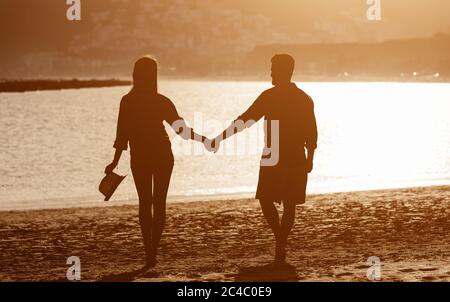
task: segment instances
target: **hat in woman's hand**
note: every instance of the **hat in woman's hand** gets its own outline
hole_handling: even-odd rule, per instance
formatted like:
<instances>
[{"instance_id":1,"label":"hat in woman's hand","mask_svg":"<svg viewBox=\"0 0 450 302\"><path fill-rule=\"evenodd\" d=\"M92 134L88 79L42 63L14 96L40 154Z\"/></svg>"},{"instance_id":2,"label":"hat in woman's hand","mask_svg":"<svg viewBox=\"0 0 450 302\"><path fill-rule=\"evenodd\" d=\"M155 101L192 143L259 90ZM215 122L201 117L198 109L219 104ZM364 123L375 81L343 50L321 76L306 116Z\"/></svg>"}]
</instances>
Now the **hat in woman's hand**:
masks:
<instances>
[{"instance_id":1,"label":"hat in woman's hand","mask_svg":"<svg viewBox=\"0 0 450 302\"><path fill-rule=\"evenodd\" d=\"M105 197L104 201L108 201L115 191L119 185L123 180L126 176L122 176L118 175L113 172L110 172L103 178L99 186L99 190Z\"/></svg>"}]
</instances>

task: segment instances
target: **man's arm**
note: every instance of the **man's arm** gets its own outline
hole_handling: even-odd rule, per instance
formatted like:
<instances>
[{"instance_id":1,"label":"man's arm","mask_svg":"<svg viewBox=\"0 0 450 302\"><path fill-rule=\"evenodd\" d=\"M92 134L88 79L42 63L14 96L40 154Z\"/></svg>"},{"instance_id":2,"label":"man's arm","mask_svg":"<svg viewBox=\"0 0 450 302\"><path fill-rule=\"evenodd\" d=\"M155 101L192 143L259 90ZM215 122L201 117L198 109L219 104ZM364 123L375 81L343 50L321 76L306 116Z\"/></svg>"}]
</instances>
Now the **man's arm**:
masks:
<instances>
[{"instance_id":1,"label":"man's arm","mask_svg":"<svg viewBox=\"0 0 450 302\"><path fill-rule=\"evenodd\" d=\"M315 150L317 147L318 133L316 120L314 112L314 104L311 98L308 106L306 120L306 140L305 144L307 151L307 172L310 173L313 168L313 163Z\"/></svg>"},{"instance_id":2,"label":"man's arm","mask_svg":"<svg viewBox=\"0 0 450 302\"><path fill-rule=\"evenodd\" d=\"M235 120L220 134L214 139L218 141L220 141L219 142L228 138L242 131L247 128L251 127L255 122L256 124L256 120L246 120L239 117L239 118Z\"/></svg>"},{"instance_id":3,"label":"man's arm","mask_svg":"<svg viewBox=\"0 0 450 302\"><path fill-rule=\"evenodd\" d=\"M213 145L216 149L219 147L220 142L240 132L245 129L250 127L265 115L264 108L264 103L265 93L262 93L253 103L248 109L235 120L220 134L214 139L215 146Z\"/></svg>"}]
</instances>

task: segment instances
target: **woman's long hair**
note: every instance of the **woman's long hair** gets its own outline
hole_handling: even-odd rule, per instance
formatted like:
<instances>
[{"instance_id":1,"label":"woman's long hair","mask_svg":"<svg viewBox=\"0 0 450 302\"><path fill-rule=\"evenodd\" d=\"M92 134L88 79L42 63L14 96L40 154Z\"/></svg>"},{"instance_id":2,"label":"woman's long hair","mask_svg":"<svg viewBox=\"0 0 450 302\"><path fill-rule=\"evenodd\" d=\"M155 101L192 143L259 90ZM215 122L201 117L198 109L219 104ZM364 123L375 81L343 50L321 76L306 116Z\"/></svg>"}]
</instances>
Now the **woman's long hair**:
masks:
<instances>
[{"instance_id":1,"label":"woman's long hair","mask_svg":"<svg viewBox=\"0 0 450 302\"><path fill-rule=\"evenodd\" d=\"M157 94L157 61L149 56L144 56L136 61L134 66L133 77L133 86L132 91L137 92L152 93Z\"/></svg>"}]
</instances>

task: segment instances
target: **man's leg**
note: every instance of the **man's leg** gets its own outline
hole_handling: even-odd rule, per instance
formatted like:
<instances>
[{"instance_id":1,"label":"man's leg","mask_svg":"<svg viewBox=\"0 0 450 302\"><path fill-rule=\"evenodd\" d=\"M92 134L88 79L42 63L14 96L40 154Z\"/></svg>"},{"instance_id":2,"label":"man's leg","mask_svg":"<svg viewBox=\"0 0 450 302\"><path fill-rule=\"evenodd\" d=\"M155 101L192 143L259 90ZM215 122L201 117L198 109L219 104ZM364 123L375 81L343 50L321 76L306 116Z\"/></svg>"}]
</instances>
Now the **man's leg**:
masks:
<instances>
[{"instance_id":1,"label":"man's leg","mask_svg":"<svg viewBox=\"0 0 450 302\"><path fill-rule=\"evenodd\" d=\"M273 202L269 200L261 199L260 202L263 214L265 218L276 238L278 237L279 232L280 228L279 215L277 210Z\"/></svg>"},{"instance_id":2,"label":"man's leg","mask_svg":"<svg viewBox=\"0 0 450 302\"><path fill-rule=\"evenodd\" d=\"M275 261L277 261L277 259L279 252L279 243L278 245L281 228L280 226L279 215L278 211L275 206L273 201L261 199L260 202L263 214L271 229L275 237L276 243L276 250Z\"/></svg>"},{"instance_id":3,"label":"man's leg","mask_svg":"<svg viewBox=\"0 0 450 302\"><path fill-rule=\"evenodd\" d=\"M276 260L281 262L285 261L286 255L285 249L287 243L287 239L294 225L295 220L295 216L296 204L294 201L283 201L283 213L281 221L279 234L277 238L277 249Z\"/></svg>"}]
</instances>

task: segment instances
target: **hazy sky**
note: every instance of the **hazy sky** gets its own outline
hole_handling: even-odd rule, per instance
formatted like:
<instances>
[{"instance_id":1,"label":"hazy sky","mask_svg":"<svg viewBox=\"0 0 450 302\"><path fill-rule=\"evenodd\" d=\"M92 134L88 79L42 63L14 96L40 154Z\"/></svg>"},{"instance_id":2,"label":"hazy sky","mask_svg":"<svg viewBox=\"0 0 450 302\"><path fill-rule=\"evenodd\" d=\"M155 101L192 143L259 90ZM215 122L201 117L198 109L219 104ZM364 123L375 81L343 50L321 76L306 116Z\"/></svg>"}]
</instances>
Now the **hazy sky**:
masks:
<instances>
[{"instance_id":1,"label":"hazy sky","mask_svg":"<svg viewBox=\"0 0 450 302\"><path fill-rule=\"evenodd\" d=\"M21 64L23 60L38 61L44 56L62 55L99 57L113 59L134 55L144 51L172 57L180 53L187 55L203 55L200 50L209 53L227 50L233 53L242 53L250 50L257 45L276 43L296 43L370 41L380 41L390 39L431 36L438 32L450 32L450 0L382 0L381 21L368 21L366 17L367 5L365 0L154 0L82 0L82 20L69 22L66 18L67 0L0 0L0 64L10 68L15 64ZM126 44L128 49L122 49Z\"/></svg>"},{"instance_id":2,"label":"hazy sky","mask_svg":"<svg viewBox=\"0 0 450 302\"><path fill-rule=\"evenodd\" d=\"M382 8L382 22L369 22L365 15L367 7L366 0L188 0L179 1L180 5L185 2L197 3L198 7L207 7L219 9L224 8L241 11L244 16L253 15L263 15L271 21L274 28L286 34L302 36L315 35L310 39L325 40L350 40L387 39L399 37L410 37L431 35L438 31L450 32L450 0L381 0ZM70 40L73 34L87 30L91 23L92 14L99 11L114 11L115 7L126 4L127 15L131 19L139 10L139 0L81 0L83 21L79 22L68 22L65 18L66 0L1 0L0 5L0 37L2 44L2 48L12 46L4 43L15 43L22 47L35 47L38 40L44 40L52 45L64 44L65 40ZM176 0L164 1L145 0L147 2L176 3Z\"/></svg>"}]
</instances>

